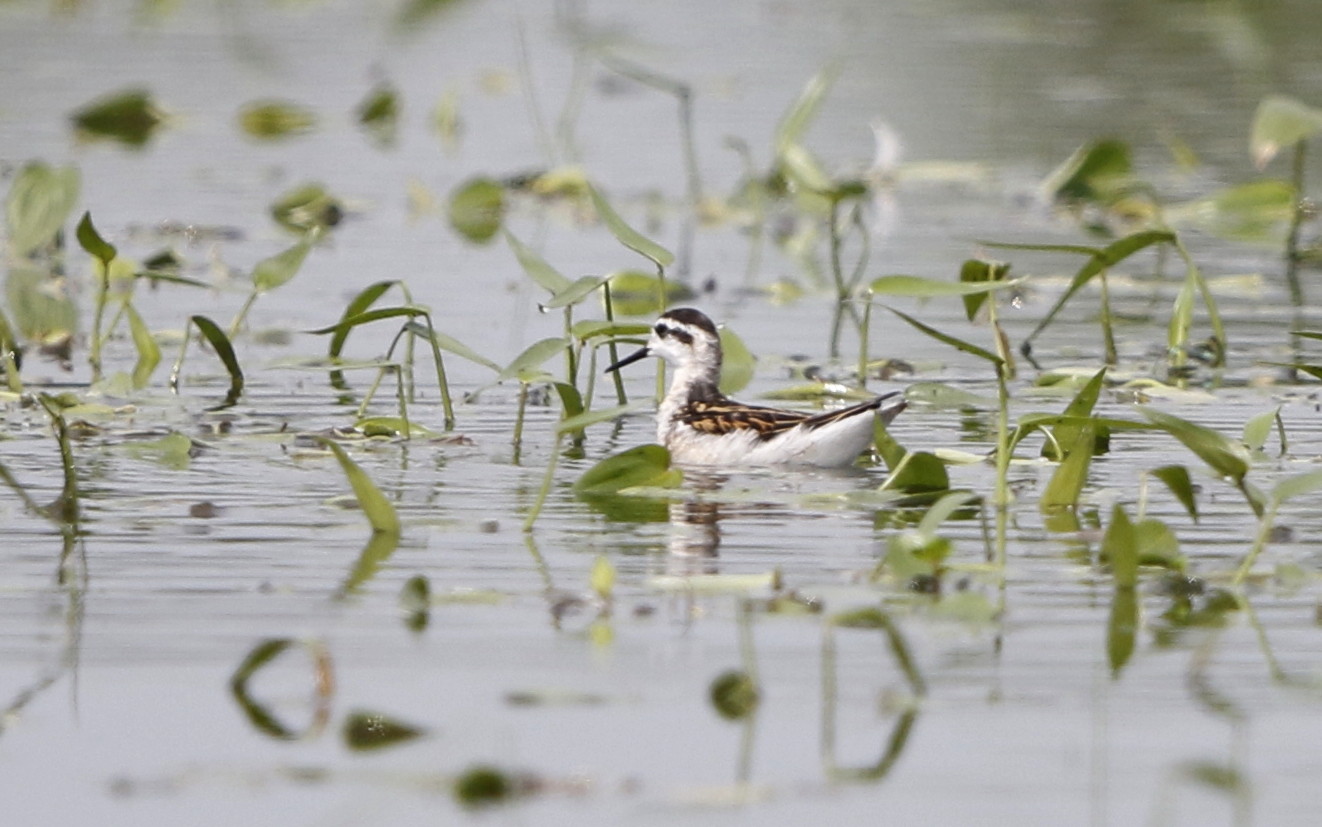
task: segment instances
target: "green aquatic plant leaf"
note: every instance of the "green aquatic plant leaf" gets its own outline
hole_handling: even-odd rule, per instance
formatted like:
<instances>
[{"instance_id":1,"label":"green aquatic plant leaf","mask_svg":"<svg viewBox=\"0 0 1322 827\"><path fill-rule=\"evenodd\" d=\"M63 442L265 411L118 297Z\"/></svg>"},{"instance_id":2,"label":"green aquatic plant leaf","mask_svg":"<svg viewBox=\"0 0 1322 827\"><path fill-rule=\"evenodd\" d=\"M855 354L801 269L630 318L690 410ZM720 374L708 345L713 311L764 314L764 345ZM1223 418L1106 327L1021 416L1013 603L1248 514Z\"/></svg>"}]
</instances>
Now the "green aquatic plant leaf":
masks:
<instances>
[{"instance_id":1,"label":"green aquatic plant leaf","mask_svg":"<svg viewBox=\"0 0 1322 827\"><path fill-rule=\"evenodd\" d=\"M111 139L135 148L144 147L164 121L164 114L156 105L147 91L142 89L133 89L98 98L71 114L71 121L79 133L90 137Z\"/></svg>"},{"instance_id":2,"label":"green aquatic plant leaf","mask_svg":"<svg viewBox=\"0 0 1322 827\"><path fill-rule=\"evenodd\" d=\"M328 348L328 355L339 358L353 325L346 325L346 321L366 311L386 292L393 286L403 283L394 280L382 280L366 287L351 299L343 311L340 322L329 331L333 333Z\"/></svg>"},{"instance_id":3,"label":"green aquatic plant leaf","mask_svg":"<svg viewBox=\"0 0 1322 827\"><path fill-rule=\"evenodd\" d=\"M390 84L384 81L377 84L358 105L356 112L358 122L379 145L386 146L392 145L396 139L401 107L397 90Z\"/></svg>"},{"instance_id":4,"label":"green aquatic plant leaf","mask_svg":"<svg viewBox=\"0 0 1322 827\"><path fill-rule=\"evenodd\" d=\"M159 439L130 442L126 447L127 452L136 458L148 460L173 470L183 470L189 467L197 446L188 436L178 432L172 432Z\"/></svg>"},{"instance_id":5,"label":"green aquatic plant leaf","mask_svg":"<svg viewBox=\"0 0 1322 827\"><path fill-rule=\"evenodd\" d=\"M302 234L318 229L327 231L339 224L345 213L345 206L320 183L305 183L283 193L270 205L270 213L273 219L284 228Z\"/></svg>"},{"instance_id":6,"label":"green aquatic plant leaf","mask_svg":"<svg viewBox=\"0 0 1322 827\"><path fill-rule=\"evenodd\" d=\"M522 374L527 374L534 371L547 361L558 354L562 353L569 344L568 340L562 337L551 337L536 342L528 347L511 361L497 376L496 381L501 382L517 378Z\"/></svg>"},{"instance_id":7,"label":"green aquatic plant leaf","mask_svg":"<svg viewBox=\"0 0 1322 827\"><path fill-rule=\"evenodd\" d=\"M1153 424L1171 434L1221 476L1228 477L1236 483L1240 483L1250 468L1251 458L1247 448L1241 442L1233 441L1218 432L1167 413L1140 406L1139 411Z\"/></svg>"},{"instance_id":8,"label":"green aquatic plant leaf","mask_svg":"<svg viewBox=\"0 0 1322 827\"><path fill-rule=\"evenodd\" d=\"M1267 439L1274 426L1278 430L1282 456L1286 453L1288 445L1283 422L1281 418L1281 406L1277 406L1274 410L1265 412L1251 418L1245 425L1243 439L1246 446L1253 452L1263 451Z\"/></svg>"},{"instance_id":9,"label":"green aquatic plant leaf","mask_svg":"<svg viewBox=\"0 0 1322 827\"><path fill-rule=\"evenodd\" d=\"M501 230L508 245L514 253L520 265L531 280L553 295L558 294L569 288L572 282L553 267L543 258L507 230Z\"/></svg>"},{"instance_id":10,"label":"green aquatic plant leaf","mask_svg":"<svg viewBox=\"0 0 1322 827\"><path fill-rule=\"evenodd\" d=\"M1007 281L1010 265L1004 262L989 261L980 259L969 259L962 264L960 272L960 285L965 286L980 286L988 290L1011 286L1019 281ZM986 292L965 294L963 300L967 320L973 321L989 296Z\"/></svg>"},{"instance_id":11,"label":"green aquatic plant leaf","mask_svg":"<svg viewBox=\"0 0 1322 827\"><path fill-rule=\"evenodd\" d=\"M713 707L721 717L730 720L742 720L754 714L759 706L760 692L755 680L750 674L742 670L729 670L716 677L709 687L709 699Z\"/></svg>"},{"instance_id":12,"label":"green aquatic plant leaf","mask_svg":"<svg viewBox=\"0 0 1322 827\"><path fill-rule=\"evenodd\" d=\"M1174 532L1163 522L1154 518L1144 518L1133 525L1134 537L1137 549L1138 564L1149 566L1157 566L1179 572L1185 571L1186 559L1180 554L1178 539Z\"/></svg>"},{"instance_id":13,"label":"green aquatic plant leaf","mask_svg":"<svg viewBox=\"0 0 1322 827\"><path fill-rule=\"evenodd\" d=\"M463 343L451 336L440 331L430 328L415 321L411 321L406 326L410 333L426 341L432 342L441 349L467 360L488 368L497 373L501 371L500 365L481 355Z\"/></svg>"},{"instance_id":14,"label":"green aquatic plant leaf","mask_svg":"<svg viewBox=\"0 0 1322 827\"><path fill-rule=\"evenodd\" d=\"M76 331L79 316L78 309L63 280L47 269L19 262L9 266L5 279L5 301L17 331L27 340L52 346L71 341Z\"/></svg>"},{"instance_id":15,"label":"green aquatic plant leaf","mask_svg":"<svg viewBox=\"0 0 1322 827\"><path fill-rule=\"evenodd\" d=\"M238 115L238 123L241 130L251 137L263 140L278 140L305 134L312 131L316 127L317 119L315 113L307 107L285 101L269 100L248 103L241 108Z\"/></svg>"},{"instance_id":16,"label":"green aquatic plant leaf","mask_svg":"<svg viewBox=\"0 0 1322 827\"><path fill-rule=\"evenodd\" d=\"M505 189L499 182L487 177L477 177L461 183L451 194L448 207L448 217L451 227L465 239L478 244L486 244L502 229L506 207Z\"/></svg>"},{"instance_id":17,"label":"green aquatic plant leaf","mask_svg":"<svg viewBox=\"0 0 1322 827\"><path fill-rule=\"evenodd\" d=\"M616 579L616 570L609 557L604 554L599 554L595 559L589 577L589 585L593 592L603 601L610 601L613 595Z\"/></svg>"},{"instance_id":18,"label":"green aquatic plant leaf","mask_svg":"<svg viewBox=\"0 0 1322 827\"><path fill-rule=\"evenodd\" d=\"M245 379L229 338L214 322L207 317L195 314L190 320L220 359L228 372L231 382L224 406L230 406L236 403L243 390ZM182 350L173 370L171 378L171 386L176 388L184 354ZM187 333L183 344L187 346Z\"/></svg>"},{"instance_id":19,"label":"green aquatic plant leaf","mask_svg":"<svg viewBox=\"0 0 1322 827\"><path fill-rule=\"evenodd\" d=\"M1250 137L1250 153L1258 168L1263 169L1281 149L1308 140L1322 131L1322 110L1308 105L1292 97L1280 95L1269 95L1260 102L1253 119Z\"/></svg>"},{"instance_id":20,"label":"green aquatic plant leaf","mask_svg":"<svg viewBox=\"0 0 1322 827\"><path fill-rule=\"evenodd\" d=\"M660 270L669 267L674 261L674 255L661 245L647 238L626 223L595 187L590 186L588 190L598 216L617 240L625 246L655 263Z\"/></svg>"},{"instance_id":21,"label":"green aquatic plant leaf","mask_svg":"<svg viewBox=\"0 0 1322 827\"><path fill-rule=\"evenodd\" d=\"M1123 669L1130 660L1135 649L1139 622L1139 602L1137 589L1131 588L1118 588L1114 592L1107 627L1106 645L1109 664L1113 679L1118 678Z\"/></svg>"},{"instance_id":22,"label":"green aquatic plant leaf","mask_svg":"<svg viewBox=\"0 0 1322 827\"><path fill-rule=\"evenodd\" d=\"M688 285L669 279L662 280L655 274L625 269L611 274L609 282L613 307L617 315L654 317L658 312L658 298L664 292L665 301L668 306L677 302L690 300L696 295Z\"/></svg>"},{"instance_id":23,"label":"green aquatic plant leaf","mask_svg":"<svg viewBox=\"0 0 1322 827\"><path fill-rule=\"evenodd\" d=\"M254 289L260 292L267 292L276 289L291 280L300 270L312 246L314 232L309 234L289 248L275 255L262 260L255 265L252 275Z\"/></svg>"},{"instance_id":24,"label":"green aquatic plant leaf","mask_svg":"<svg viewBox=\"0 0 1322 827\"><path fill-rule=\"evenodd\" d=\"M954 282L907 275L889 275L876 278L869 284L869 290L876 295L890 295L921 298L984 296L988 293L1018 284L1020 280L1010 281L968 281ZM1008 264L1004 267L1008 272ZM977 264L986 263L973 261Z\"/></svg>"},{"instance_id":25,"label":"green aquatic plant leaf","mask_svg":"<svg viewBox=\"0 0 1322 827\"><path fill-rule=\"evenodd\" d=\"M818 72L809 80L800 94L783 116L776 129L774 143L777 155L781 154L787 146L800 143L807 129L816 116L822 103L839 73L836 67L828 67Z\"/></svg>"},{"instance_id":26,"label":"green aquatic plant leaf","mask_svg":"<svg viewBox=\"0 0 1322 827\"><path fill-rule=\"evenodd\" d=\"M1177 237L1171 232L1164 230L1143 230L1124 237L1103 248L1091 248L1089 260L1077 271L1070 284L1025 340L1026 345L1051 323L1062 308L1074 295L1094 278L1134 254L1150 246L1167 243L1176 243Z\"/></svg>"},{"instance_id":27,"label":"green aquatic plant leaf","mask_svg":"<svg viewBox=\"0 0 1322 827\"><path fill-rule=\"evenodd\" d=\"M1086 481L1094 446L1096 426L1091 422L1078 427L1064 457L1056 468L1039 501L1039 510L1046 512L1076 507Z\"/></svg>"},{"instance_id":28,"label":"green aquatic plant leaf","mask_svg":"<svg viewBox=\"0 0 1322 827\"><path fill-rule=\"evenodd\" d=\"M723 352L723 360L719 380L719 390L726 394L734 394L744 389L754 377L756 360L741 338L728 327L722 326L718 332Z\"/></svg>"},{"instance_id":29,"label":"green aquatic plant leaf","mask_svg":"<svg viewBox=\"0 0 1322 827\"><path fill-rule=\"evenodd\" d=\"M676 487L683 479L680 471L671 467L670 452L662 445L648 444L635 447L602 460L586 471L573 485L574 492L581 497L591 497L615 494L626 488L644 487Z\"/></svg>"},{"instance_id":30,"label":"green aquatic plant leaf","mask_svg":"<svg viewBox=\"0 0 1322 827\"><path fill-rule=\"evenodd\" d=\"M540 304L543 310L557 309L577 304L607 283L608 277L594 276L584 276L572 282L569 286L553 295L550 299Z\"/></svg>"},{"instance_id":31,"label":"green aquatic plant leaf","mask_svg":"<svg viewBox=\"0 0 1322 827\"><path fill-rule=\"evenodd\" d=\"M1095 443L1090 451L1094 454L1099 453L1099 448L1104 448L1109 440L1109 429L1106 424L1091 417L1105 380L1106 368L1102 368L1087 381L1071 401L1063 413L1064 419L1053 426L1051 434L1052 438L1044 443L1041 455L1056 461L1062 460L1060 448L1075 444L1078 431L1087 425L1093 428Z\"/></svg>"},{"instance_id":32,"label":"green aquatic plant leaf","mask_svg":"<svg viewBox=\"0 0 1322 827\"><path fill-rule=\"evenodd\" d=\"M1053 200L1082 201L1104 201L1112 197L1132 179L1133 170L1130 148L1126 142L1115 139L1101 139L1080 147L1042 182L1041 190L1045 196Z\"/></svg>"},{"instance_id":33,"label":"green aquatic plant leaf","mask_svg":"<svg viewBox=\"0 0 1322 827\"><path fill-rule=\"evenodd\" d=\"M355 710L346 715L341 731L342 739L346 747L353 751L370 751L399 745L420 737L426 733L425 729L399 720L381 713Z\"/></svg>"},{"instance_id":34,"label":"green aquatic plant leaf","mask_svg":"<svg viewBox=\"0 0 1322 827\"><path fill-rule=\"evenodd\" d=\"M517 796L520 792L518 779L508 772L492 766L478 765L468 769L457 777L453 786L453 795L460 805L471 808L489 806L505 802Z\"/></svg>"},{"instance_id":35,"label":"green aquatic plant leaf","mask_svg":"<svg viewBox=\"0 0 1322 827\"><path fill-rule=\"evenodd\" d=\"M16 256L25 257L53 242L64 226L79 198L81 187L81 178L78 168L71 165L58 167L35 161L26 163L15 176L10 186L5 205L6 224L10 249Z\"/></svg>"},{"instance_id":36,"label":"green aquatic plant leaf","mask_svg":"<svg viewBox=\"0 0 1322 827\"><path fill-rule=\"evenodd\" d=\"M124 308L129 325L131 337L138 355L132 373L133 388L142 389L148 385L152 374L162 358L161 350L146 324L131 303L125 303Z\"/></svg>"},{"instance_id":37,"label":"green aquatic plant leaf","mask_svg":"<svg viewBox=\"0 0 1322 827\"><path fill-rule=\"evenodd\" d=\"M332 452L347 478L360 507L376 534L383 534L397 537L400 532L400 522L395 508L366 473L348 455L343 448L330 439L319 437L318 441Z\"/></svg>"},{"instance_id":38,"label":"green aquatic plant leaf","mask_svg":"<svg viewBox=\"0 0 1322 827\"><path fill-rule=\"evenodd\" d=\"M117 255L117 249L103 239L92 223L90 212L85 212L78 225L76 231L77 240L83 249L101 262L102 266L108 271L111 263Z\"/></svg>"},{"instance_id":39,"label":"green aquatic plant leaf","mask_svg":"<svg viewBox=\"0 0 1322 827\"><path fill-rule=\"evenodd\" d=\"M1187 468L1181 465L1168 465L1153 470L1152 474L1161 480L1183 506L1195 523L1199 520L1195 489Z\"/></svg>"},{"instance_id":40,"label":"green aquatic plant leaf","mask_svg":"<svg viewBox=\"0 0 1322 827\"><path fill-rule=\"evenodd\" d=\"M570 433L582 430L592 425L617 419L622 416L650 405L650 400L637 400L623 405L602 409L586 410L576 415L563 417L557 424L556 429L557 433ZM560 391L560 386L571 387L563 383L552 383Z\"/></svg>"},{"instance_id":41,"label":"green aquatic plant leaf","mask_svg":"<svg viewBox=\"0 0 1322 827\"><path fill-rule=\"evenodd\" d=\"M633 322L618 322L594 319L576 322L571 329L571 336L578 341L586 342L593 339L631 337L646 337L651 329L650 325Z\"/></svg>"},{"instance_id":42,"label":"green aquatic plant leaf","mask_svg":"<svg viewBox=\"0 0 1322 827\"><path fill-rule=\"evenodd\" d=\"M1138 578L1139 552L1136 534L1133 523L1121 505L1117 502L1112 509L1111 520L1103 536L1100 556L1110 564L1117 589L1132 589L1137 586Z\"/></svg>"},{"instance_id":43,"label":"green aquatic plant leaf","mask_svg":"<svg viewBox=\"0 0 1322 827\"><path fill-rule=\"evenodd\" d=\"M265 735L282 740L300 740L318 735L329 719L334 691L333 666L329 651L321 641L286 638L275 638L262 641L248 653L232 675L229 682L231 694L252 725ZM254 676L267 667L284 653L295 648L301 648L306 652L312 667L313 701L314 709L310 722L301 730L289 727L282 723L268 707L256 699L249 686Z\"/></svg>"},{"instance_id":44,"label":"green aquatic plant leaf","mask_svg":"<svg viewBox=\"0 0 1322 827\"><path fill-rule=\"evenodd\" d=\"M419 574L409 578L401 589L399 600L399 606L408 627L415 632L421 632L429 624L432 601L430 582L426 576Z\"/></svg>"},{"instance_id":45,"label":"green aquatic plant leaf","mask_svg":"<svg viewBox=\"0 0 1322 827\"><path fill-rule=\"evenodd\" d=\"M1292 499L1310 494L1322 489L1322 471L1315 471L1292 476L1278 482L1272 489L1270 495L1273 503L1283 503Z\"/></svg>"},{"instance_id":46,"label":"green aquatic plant leaf","mask_svg":"<svg viewBox=\"0 0 1322 827\"><path fill-rule=\"evenodd\" d=\"M1004 365L1004 360L987 350L933 328L902 312L888 306L882 305L916 329L932 338L957 349L988 361L1000 370Z\"/></svg>"}]
</instances>

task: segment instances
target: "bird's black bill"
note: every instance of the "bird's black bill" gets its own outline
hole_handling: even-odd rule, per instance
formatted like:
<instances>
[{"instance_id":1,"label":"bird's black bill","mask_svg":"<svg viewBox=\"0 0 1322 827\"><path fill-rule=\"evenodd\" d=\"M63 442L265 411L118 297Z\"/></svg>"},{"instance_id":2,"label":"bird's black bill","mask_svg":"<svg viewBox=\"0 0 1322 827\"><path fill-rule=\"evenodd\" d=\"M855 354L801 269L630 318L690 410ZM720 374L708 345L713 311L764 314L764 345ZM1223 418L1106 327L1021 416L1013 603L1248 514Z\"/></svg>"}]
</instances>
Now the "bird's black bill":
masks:
<instances>
[{"instance_id":1,"label":"bird's black bill","mask_svg":"<svg viewBox=\"0 0 1322 827\"><path fill-rule=\"evenodd\" d=\"M650 355L650 349L644 346L643 348L632 354L618 361L606 368L604 372L608 373L616 371L628 365L643 359Z\"/></svg>"}]
</instances>

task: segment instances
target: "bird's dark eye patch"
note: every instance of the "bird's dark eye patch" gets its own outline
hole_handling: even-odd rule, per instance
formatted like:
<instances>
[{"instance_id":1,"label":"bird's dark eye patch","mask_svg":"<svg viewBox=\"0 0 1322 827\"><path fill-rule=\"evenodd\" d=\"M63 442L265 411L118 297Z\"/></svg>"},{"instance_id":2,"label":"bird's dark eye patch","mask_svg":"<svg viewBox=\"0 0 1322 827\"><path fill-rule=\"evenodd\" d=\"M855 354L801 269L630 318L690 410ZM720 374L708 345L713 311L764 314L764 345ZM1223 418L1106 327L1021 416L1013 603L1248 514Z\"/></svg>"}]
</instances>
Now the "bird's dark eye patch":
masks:
<instances>
[{"instance_id":1,"label":"bird's dark eye patch","mask_svg":"<svg viewBox=\"0 0 1322 827\"><path fill-rule=\"evenodd\" d=\"M655 333L662 338L667 338L676 340L685 345L692 345L694 340L693 335L682 329L669 327L663 323L657 323L654 328Z\"/></svg>"}]
</instances>

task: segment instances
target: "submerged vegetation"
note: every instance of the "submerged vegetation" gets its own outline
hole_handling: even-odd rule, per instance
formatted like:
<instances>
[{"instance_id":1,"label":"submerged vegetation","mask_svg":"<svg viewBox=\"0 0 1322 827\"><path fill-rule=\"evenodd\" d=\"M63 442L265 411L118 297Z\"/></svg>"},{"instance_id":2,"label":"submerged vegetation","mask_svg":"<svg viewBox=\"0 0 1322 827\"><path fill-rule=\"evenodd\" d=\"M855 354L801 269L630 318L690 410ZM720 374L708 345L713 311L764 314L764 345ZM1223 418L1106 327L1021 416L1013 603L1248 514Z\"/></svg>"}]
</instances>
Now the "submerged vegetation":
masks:
<instances>
[{"instance_id":1,"label":"submerged vegetation","mask_svg":"<svg viewBox=\"0 0 1322 827\"><path fill-rule=\"evenodd\" d=\"M493 462L518 470L521 501L519 561L543 578L555 630L608 648L625 604L659 596L713 595L736 609L741 661L708 681L706 701L725 725L744 727L738 781L747 783L754 731L771 690L757 663L754 630L760 618L793 617L820 630L822 774L834 783L884 780L907 746L930 689L922 653L905 640L909 617L935 617L999 636L1012 605L1016 538L1040 530L1065 549L1050 563L1095 585L1108 610L1099 638L1112 680L1123 680L1145 639L1252 616L1255 587L1296 578L1299 565L1272 552L1289 506L1322 491L1322 472L1289 451L1292 418L1273 402L1227 434L1226 417L1162 410L1162 401L1224 394L1252 365L1200 246L1208 237L1278 245L1294 323L1281 329L1273 386L1283 394L1314 394L1322 368L1308 360L1306 276L1322 262L1304 173L1308 147L1322 129L1322 111L1287 97L1266 98L1248 130L1253 161L1264 169L1281 150L1293 154L1289 179L1263 178L1176 199L1143 176L1127 143L1110 137L1087 142L1043 179L1035 208L1050 209L1052 238L969 239L968 255L937 274L886 273L875 259L871 211L895 190L903 169L833 172L806 144L836 73L814 76L777 124L764 170L744 138L737 143L747 173L731 194L704 189L693 134L692 87L614 55L579 54L600 71L677 99L683 194L645 210L580 167L573 138L578 89L571 91L553 136L530 100L550 159L532 172L465 170L443 209L457 244L496 245L522 274L519 298L557 327L502 365L496 340L465 343L454 335L463 289L390 273L365 273L339 312L319 296L281 367L326 376L290 392L325 399L339 416L328 428L285 419L267 443L347 484L371 531L330 596L345 602L361 595L429 523L401 488L373 476L474 441L477 400L492 393L509 416L508 444L482 428ZM15 424L41 412L62 471L59 498L43 506L0 448L0 475L25 509L50 521L63 539L59 570L71 606L82 604L77 568L87 533L79 476L159 422L181 467L197 451L230 449L181 435L179 421L212 421L245 404L263 364L249 317L261 296L313 287L351 207L316 182L289 189L269 206L284 248L255 261L224 287L244 298L227 325L215 307L217 286L169 249L132 259L131 217L84 201L85 171L32 158L11 175L6 202L7 273L0 318L0 399ZM831 324L820 335L823 364L791 391L800 403L830 404L911 372L908 419L945 408L959 410L972 437L877 425L873 450L824 494L730 491L701 470L674 467L664 446L618 444L625 420L652 407L651 387L597 386L621 347L642 342L655 315L680 301L704 302L693 261L707 225L746 236L748 302L774 298L786 286L766 284L761 264L771 243L794 265L799 301L830 308ZM873 559L854 576L846 604L824 606L776 571L749 575L693 571L636 582L622 598L612 548L583 566L583 589L557 589L538 549L548 505L568 522L670 523L683 557L715 555L715 512L752 498L781 507L851 511L875 525ZM437 728L374 712L337 712L334 645L319 638L279 637L257 643L230 678L229 693L253 729L277 741L316 740L337 717L346 749L371 752L427 738ZM879 637L886 659L891 726L877 760L853 766L840 757L841 674L860 631ZM101 98L69 115L77 134L143 149L170 121L147 90ZM444 779L464 807L493 805L556 787L540 777L477 763ZM236 127L258 141L298 141L330 120L308 106L270 99L243 106ZM382 152L401 142L406 125L402 92L382 80L351 108L354 122ZM311 668L307 722L289 725L257 689L267 670L302 652ZM616 241L616 269L584 275L546 240L568 230L562 216ZM429 634L432 608L455 596L415 574L396 598L408 630ZM728 328L722 390L735 393L754 379L755 356ZM1100 491L1096 466L1121 449L1153 453L1136 478ZM1251 539L1231 555L1199 553L1197 535L1252 524ZM908 362L896 343L913 342L964 372ZM455 140L463 109L450 97L433 119ZM1084 324L1098 332L1068 337L1080 352L1052 349L1053 335ZM1273 666L1273 676L1322 697L1322 685ZM59 394L41 366L59 363L75 380ZM1127 349L1120 330L1136 315L1151 323ZM168 379L156 375L165 346L178 348ZM224 398L212 393L216 360L224 370ZM1029 268L1067 260L1064 276ZM1201 676L1210 655L1200 650L1189 672ZM153 290L152 315L144 312L140 291ZM776 323L795 324L794 310L781 310ZM106 499L99 510L135 507ZM1047 398L1052 412L1027 410Z\"/></svg>"}]
</instances>

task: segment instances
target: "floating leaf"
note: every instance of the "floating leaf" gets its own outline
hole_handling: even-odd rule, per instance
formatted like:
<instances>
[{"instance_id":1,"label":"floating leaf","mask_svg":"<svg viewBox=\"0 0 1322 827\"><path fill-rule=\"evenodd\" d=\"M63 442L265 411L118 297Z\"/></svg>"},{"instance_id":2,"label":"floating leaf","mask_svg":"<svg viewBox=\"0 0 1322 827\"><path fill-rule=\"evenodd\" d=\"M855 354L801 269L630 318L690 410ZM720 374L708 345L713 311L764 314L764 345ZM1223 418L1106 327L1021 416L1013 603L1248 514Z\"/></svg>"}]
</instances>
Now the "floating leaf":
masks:
<instances>
[{"instance_id":1,"label":"floating leaf","mask_svg":"<svg viewBox=\"0 0 1322 827\"><path fill-rule=\"evenodd\" d=\"M10 248L17 256L25 256L51 243L63 227L79 198L81 183L80 173L75 166L53 167L41 162L29 162L22 167L10 186L5 206Z\"/></svg>"},{"instance_id":2,"label":"floating leaf","mask_svg":"<svg viewBox=\"0 0 1322 827\"><path fill-rule=\"evenodd\" d=\"M620 243L649 259L662 269L671 265L675 256L668 250L637 232L621 218L595 188L590 187L589 192L598 215L610 231Z\"/></svg>"},{"instance_id":3,"label":"floating leaf","mask_svg":"<svg viewBox=\"0 0 1322 827\"><path fill-rule=\"evenodd\" d=\"M643 486L654 487L675 487L682 479L682 474L676 469L671 468L669 451L661 445L649 444L635 447L602 460L589 469L573 485L576 494L587 497L614 494L624 489Z\"/></svg>"},{"instance_id":4,"label":"floating leaf","mask_svg":"<svg viewBox=\"0 0 1322 827\"><path fill-rule=\"evenodd\" d=\"M394 746L416 739L426 733L423 729L379 713L357 710L349 713L345 718L342 729L343 741L350 750L359 751L374 750Z\"/></svg>"},{"instance_id":5,"label":"floating leaf","mask_svg":"<svg viewBox=\"0 0 1322 827\"><path fill-rule=\"evenodd\" d=\"M760 693L755 681L748 673L740 670L731 670L723 673L713 680L709 690L710 701L717 712L726 720L741 720L750 716L756 711L760 701Z\"/></svg>"},{"instance_id":6,"label":"floating leaf","mask_svg":"<svg viewBox=\"0 0 1322 827\"><path fill-rule=\"evenodd\" d=\"M339 224L345 212L342 202L329 193L320 183L307 183L294 188L280 195L270 207L271 215L278 224L303 235L318 228L325 231Z\"/></svg>"},{"instance_id":7,"label":"floating leaf","mask_svg":"<svg viewBox=\"0 0 1322 827\"><path fill-rule=\"evenodd\" d=\"M258 262L253 271L252 278L255 291L266 292L276 289L290 280L298 273L312 246L312 234L310 233L293 246L275 255Z\"/></svg>"},{"instance_id":8,"label":"floating leaf","mask_svg":"<svg viewBox=\"0 0 1322 827\"><path fill-rule=\"evenodd\" d=\"M400 534L400 523L395 508L370 478L347 454L344 449L330 439L319 437L318 441L333 452L349 482L360 507L372 526L374 533L395 536Z\"/></svg>"},{"instance_id":9,"label":"floating leaf","mask_svg":"<svg viewBox=\"0 0 1322 827\"><path fill-rule=\"evenodd\" d=\"M238 120L240 128L251 137L267 140L276 140L308 133L316 127L316 117L312 110L296 104L282 101L258 101L244 105L239 112Z\"/></svg>"},{"instance_id":10,"label":"floating leaf","mask_svg":"<svg viewBox=\"0 0 1322 827\"><path fill-rule=\"evenodd\" d=\"M163 122L164 116L145 90L135 89L97 99L71 115L74 126L82 133L92 137L109 138L134 147L143 147Z\"/></svg>"},{"instance_id":11,"label":"floating leaf","mask_svg":"<svg viewBox=\"0 0 1322 827\"><path fill-rule=\"evenodd\" d=\"M1183 506L1194 521L1198 522L1198 512L1194 487L1187 468L1181 465L1162 466L1152 471L1153 475L1162 481Z\"/></svg>"},{"instance_id":12,"label":"floating leaf","mask_svg":"<svg viewBox=\"0 0 1322 827\"><path fill-rule=\"evenodd\" d=\"M1244 430L1243 441L1250 451L1258 452L1263 450L1266 441L1273 427L1279 423L1281 407L1279 405L1275 410L1262 413L1250 419L1246 424ZM1282 443L1284 443L1284 432L1282 427L1281 432Z\"/></svg>"},{"instance_id":13,"label":"floating leaf","mask_svg":"<svg viewBox=\"0 0 1322 827\"><path fill-rule=\"evenodd\" d=\"M481 244L490 241L501 228L506 207L504 188L497 182L487 177L479 177L467 181L457 187L451 194L448 210L449 223L464 239Z\"/></svg>"},{"instance_id":14,"label":"floating leaf","mask_svg":"<svg viewBox=\"0 0 1322 827\"><path fill-rule=\"evenodd\" d=\"M181 433L173 432L159 439L134 442L126 446L128 453L137 458L153 461L164 467L174 470L183 470L189 467L195 451L195 445L189 437Z\"/></svg>"},{"instance_id":15,"label":"floating leaf","mask_svg":"<svg viewBox=\"0 0 1322 827\"><path fill-rule=\"evenodd\" d=\"M1135 523L1133 527L1139 565L1158 566L1180 572L1184 570L1186 561L1179 551L1178 539L1172 530L1163 522L1154 518L1147 518Z\"/></svg>"},{"instance_id":16,"label":"floating leaf","mask_svg":"<svg viewBox=\"0 0 1322 827\"><path fill-rule=\"evenodd\" d=\"M1279 95L1269 95L1261 101L1255 113L1251 129L1250 146L1251 156L1260 170L1272 160L1282 147L1291 146L1312 137L1322 130L1322 110L1307 105L1291 97Z\"/></svg>"},{"instance_id":17,"label":"floating leaf","mask_svg":"<svg viewBox=\"0 0 1322 827\"><path fill-rule=\"evenodd\" d=\"M1243 444L1230 440L1218 432L1167 413L1148 408L1139 407L1140 412L1151 422L1174 436L1201 459L1217 473L1230 478L1237 483L1242 481L1250 466L1250 455Z\"/></svg>"}]
</instances>

